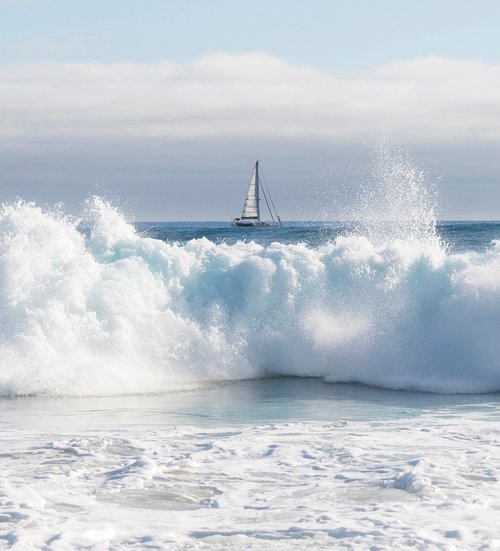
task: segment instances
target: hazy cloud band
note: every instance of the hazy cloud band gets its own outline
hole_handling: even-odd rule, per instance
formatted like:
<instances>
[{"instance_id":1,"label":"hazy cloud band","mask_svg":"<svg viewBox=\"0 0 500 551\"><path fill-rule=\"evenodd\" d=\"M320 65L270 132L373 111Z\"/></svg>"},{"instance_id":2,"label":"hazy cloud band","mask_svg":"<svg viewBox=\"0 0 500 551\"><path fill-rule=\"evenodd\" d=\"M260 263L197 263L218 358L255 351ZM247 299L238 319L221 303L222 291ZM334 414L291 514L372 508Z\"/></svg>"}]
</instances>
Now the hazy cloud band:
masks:
<instances>
[{"instance_id":1,"label":"hazy cloud band","mask_svg":"<svg viewBox=\"0 0 500 551\"><path fill-rule=\"evenodd\" d=\"M353 74L335 74L308 67L291 65L265 54L257 53L245 55L212 54L185 65L166 62L151 64L43 64L0 67L0 139L6 144L20 144L38 139L82 137L101 138L189 138L245 136L326 138L339 141L366 140L386 127L411 143L433 141L450 143L473 140L499 140L500 134L500 66L467 60L453 60L434 57L390 64L365 73Z\"/></svg>"}]
</instances>

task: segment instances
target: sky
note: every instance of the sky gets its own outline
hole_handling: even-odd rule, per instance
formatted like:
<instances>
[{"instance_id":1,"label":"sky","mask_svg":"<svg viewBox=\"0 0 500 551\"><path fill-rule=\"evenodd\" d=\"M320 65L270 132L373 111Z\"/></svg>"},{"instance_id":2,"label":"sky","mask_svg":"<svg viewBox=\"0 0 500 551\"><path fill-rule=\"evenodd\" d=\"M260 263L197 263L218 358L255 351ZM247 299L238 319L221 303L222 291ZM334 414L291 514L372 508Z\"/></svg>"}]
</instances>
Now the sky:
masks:
<instances>
[{"instance_id":1,"label":"sky","mask_svg":"<svg viewBox=\"0 0 500 551\"><path fill-rule=\"evenodd\" d=\"M103 194L136 220L225 220L239 214L253 163L258 159L284 219L339 219L347 189L355 196L360 181L369 178L374 143L389 134L411 154L416 163L439 188L441 219L500 219L500 3L496 1L400 0L272 0L247 2L236 0L85 0L0 0L0 201L7 202L19 197L48 206L61 201L76 214L89 194Z\"/></svg>"}]
</instances>

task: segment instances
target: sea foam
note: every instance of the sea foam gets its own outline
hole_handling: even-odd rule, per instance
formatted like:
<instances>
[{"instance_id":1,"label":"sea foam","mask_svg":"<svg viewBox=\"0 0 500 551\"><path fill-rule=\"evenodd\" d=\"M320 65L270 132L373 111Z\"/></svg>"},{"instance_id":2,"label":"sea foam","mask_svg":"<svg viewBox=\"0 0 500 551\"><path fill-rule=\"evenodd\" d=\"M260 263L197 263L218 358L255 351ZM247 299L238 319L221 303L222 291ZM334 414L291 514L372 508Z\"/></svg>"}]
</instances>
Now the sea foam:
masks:
<instances>
[{"instance_id":1,"label":"sea foam","mask_svg":"<svg viewBox=\"0 0 500 551\"><path fill-rule=\"evenodd\" d=\"M217 245L203 238L176 245L140 236L113 206L95 196L88 204L84 218L88 231L80 232L82 222L22 201L2 206L0 213L0 394L5 395L76 395L162 391L198 382L278 375L318 376L332 382L352 381L391 388L445 392L483 392L500 390L500 249L497 244L485 253L450 254L435 235L411 235L383 240L360 234L340 236L332 242L314 249L304 244L274 244L267 246L244 242Z\"/></svg>"}]
</instances>

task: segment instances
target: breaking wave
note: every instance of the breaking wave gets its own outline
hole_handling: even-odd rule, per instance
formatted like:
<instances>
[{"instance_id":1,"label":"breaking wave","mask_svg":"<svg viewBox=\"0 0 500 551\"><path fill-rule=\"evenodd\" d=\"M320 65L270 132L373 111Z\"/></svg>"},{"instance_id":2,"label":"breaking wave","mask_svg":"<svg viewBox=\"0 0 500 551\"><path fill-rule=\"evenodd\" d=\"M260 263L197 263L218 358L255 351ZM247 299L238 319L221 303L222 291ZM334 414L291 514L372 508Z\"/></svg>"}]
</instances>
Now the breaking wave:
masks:
<instances>
[{"instance_id":1,"label":"breaking wave","mask_svg":"<svg viewBox=\"0 0 500 551\"><path fill-rule=\"evenodd\" d=\"M0 218L0 395L77 395L160 391L195 382L277 375L320 376L331 382L352 381L392 388L452 392L500 391L500 247L496 243L487 253L450 254L431 231L383 240L360 234L344 235L321 247L276 243L265 247L255 243L216 244L203 238L179 245L139 236L114 207L97 197L89 201L85 216L88 232L79 231L79 221L25 202L2 205Z\"/></svg>"}]
</instances>

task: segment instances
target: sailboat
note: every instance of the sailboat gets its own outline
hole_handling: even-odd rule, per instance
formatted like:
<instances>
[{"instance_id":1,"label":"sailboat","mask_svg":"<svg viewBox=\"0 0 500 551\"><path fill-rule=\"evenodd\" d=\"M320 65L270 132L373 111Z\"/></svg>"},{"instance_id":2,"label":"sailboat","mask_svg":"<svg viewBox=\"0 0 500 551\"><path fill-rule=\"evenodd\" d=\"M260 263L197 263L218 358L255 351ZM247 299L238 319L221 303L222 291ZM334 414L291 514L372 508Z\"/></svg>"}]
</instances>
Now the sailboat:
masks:
<instances>
[{"instance_id":1,"label":"sailboat","mask_svg":"<svg viewBox=\"0 0 500 551\"><path fill-rule=\"evenodd\" d=\"M237 217L233 218L233 225L241 227L268 226L281 226L281 220L277 212L265 180L261 180L259 173L259 161L256 161L248 188L241 217ZM260 196L261 190L269 211L272 222L265 222L261 221L260 208Z\"/></svg>"}]
</instances>

